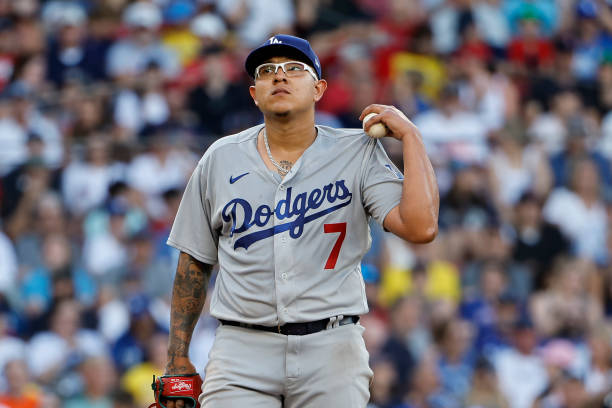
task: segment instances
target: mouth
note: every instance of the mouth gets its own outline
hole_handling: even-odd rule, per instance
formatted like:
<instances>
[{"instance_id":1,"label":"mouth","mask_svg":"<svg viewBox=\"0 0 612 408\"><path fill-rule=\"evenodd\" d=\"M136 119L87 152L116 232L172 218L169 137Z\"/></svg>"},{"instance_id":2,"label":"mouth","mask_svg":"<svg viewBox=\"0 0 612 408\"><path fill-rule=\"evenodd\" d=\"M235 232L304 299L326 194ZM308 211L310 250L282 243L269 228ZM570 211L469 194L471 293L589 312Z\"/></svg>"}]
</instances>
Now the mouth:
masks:
<instances>
[{"instance_id":1,"label":"mouth","mask_svg":"<svg viewBox=\"0 0 612 408\"><path fill-rule=\"evenodd\" d=\"M287 90L283 88L279 88L277 89L276 89L271 93L272 95L283 94L289 94L291 93Z\"/></svg>"}]
</instances>

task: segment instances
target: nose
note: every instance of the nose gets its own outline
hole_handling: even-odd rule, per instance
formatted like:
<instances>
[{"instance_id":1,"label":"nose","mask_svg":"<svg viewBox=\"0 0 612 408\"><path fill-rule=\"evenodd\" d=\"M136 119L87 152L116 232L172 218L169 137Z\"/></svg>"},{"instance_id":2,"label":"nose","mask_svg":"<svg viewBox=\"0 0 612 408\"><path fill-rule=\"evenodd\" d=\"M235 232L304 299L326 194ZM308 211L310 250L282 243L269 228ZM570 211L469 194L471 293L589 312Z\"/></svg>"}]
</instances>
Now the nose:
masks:
<instances>
[{"instance_id":1,"label":"nose","mask_svg":"<svg viewBox=\"0 0 612 408\"><path fill-rule=\"evenodd\" d=\"M274 75L274 81L277 81L286 80L287 77L285 72L281 66L278 66Z\"/></svg>"}]
</instances>

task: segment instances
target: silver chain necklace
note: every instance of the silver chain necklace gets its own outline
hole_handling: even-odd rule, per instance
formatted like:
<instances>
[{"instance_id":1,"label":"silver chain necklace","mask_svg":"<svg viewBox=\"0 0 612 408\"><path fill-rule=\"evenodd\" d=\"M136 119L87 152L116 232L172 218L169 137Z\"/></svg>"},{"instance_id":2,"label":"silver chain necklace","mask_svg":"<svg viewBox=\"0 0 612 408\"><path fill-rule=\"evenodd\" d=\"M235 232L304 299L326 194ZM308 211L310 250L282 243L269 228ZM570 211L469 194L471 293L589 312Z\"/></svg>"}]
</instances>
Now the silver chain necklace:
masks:
<instances>
[{"instance_id":1,"label":"silver chain necklace","mask_svg":"<svg viewBox=\"0 0 612 408\"><path fill-rule=\"evenodd\" d=\"M283 176L287 175L289 171L285 168L280 165L272 156L269 145L266 130L264 126L263 135L264 141L268 157L271 162L277 169L279 173Z\"/></svg>"}]
</instances>

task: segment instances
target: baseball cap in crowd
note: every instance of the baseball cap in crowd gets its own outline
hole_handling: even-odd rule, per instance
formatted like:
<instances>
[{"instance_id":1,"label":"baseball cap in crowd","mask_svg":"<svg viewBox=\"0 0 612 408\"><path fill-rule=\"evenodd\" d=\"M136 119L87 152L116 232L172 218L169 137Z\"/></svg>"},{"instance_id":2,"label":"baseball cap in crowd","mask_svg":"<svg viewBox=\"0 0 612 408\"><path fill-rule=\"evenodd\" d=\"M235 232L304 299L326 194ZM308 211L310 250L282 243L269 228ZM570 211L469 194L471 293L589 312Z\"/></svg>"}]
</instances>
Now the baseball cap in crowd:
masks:
<instances>
[{"instance_id":1,"label":"baseball cap in crowd","mask_svg":"<svg viewBox=\"0 0 612 408\"><path fill-rule=\"evenodd\" d=\"M78 4L56 1L51 1L46 4L43 9L41 15L44 25L50 29L55 29L59 27L72 26L79 26L85 23L87 19L87 14L84 8Z\"/></svg>"},{"instance_id":2,"label":"baseball cap in crowd","mask_svg":"<svg viewBox=\"0 0 612 408\"><path fill-rule=\"evenodd\" d=\"M195 14L196 8L192 1L188 0L176 0L169 4L164 11L164 17L166 22L172 24L178 24L188 20Z\"/></svg>"},{"instance_id":3,"label":"baseball cap in crowd","mask_svg":"<svg viewBox=\"0 0 612 408\"><path fill-rule=\"evenodd\" d=\"M273 57L282 56L295 59L308 64L314 68L319 79L321 78L321 67L319 59L311 47L307 40L294 36L282 34L278 34L270 38L264 43L252 51L245 60L245 68L248 74L254 79L255 69L265 61Z\"/></svg>"},{"instance_id":4,"label":"baseball cap in crowd","mask_svg":"<svg viewBox=\"0 0 612 408\"><path fill-rule=\"evenodd\" d=\"M106 209L109 215L114 216L125 216L129 209L128 205L122 197L118 197L110 200L106 205Z\"/></svg>"},{"instance_id":5,"label":"baseball cap in crowd","mask_svg":"<svg viewBox=\"0 0 612 408\"><path fill-rule=\"evenodd\" d=\"M209 38L217 40L223 38L227 32L226 26L223 20L218 16L212 13L204 13L193 19L190 26L192 33L201 38Z\"/></svg>"},{"instance_id":6,"label":"baseball cap in crowd","mask_svg":"<svg viewBox=\"0 0 612 408\"><path fill-rule=\"evenodd\" d=\"M532 320L528 317L530 316L522 315L515 321L513 326L516 331L520 331L533 330L534 326Z\"/></svg>"},{"instance_id":7,"label":"baseball cap in crowd","mask_svg":"<svg viewBox=\"0 0 612 408\"><path fill-rule=\"evenodd\" d=\"M589 19L593 19L597 17L598 9L596 2L593 0L579 0L576 6L576 12L579 17Z\"/></svg>"},{"instance_id":8,"label":"baseball cap in crowd","mask_svg":"<svg viewBox=\"0 0 612 408\"><path fill-rule=\"evenodd\" d=\"M135 317L141 317L150 314L149 310L150 304L150 299L144 294L138 293L130 296L127 300L127 307L130 314Z\"/></svg>"},{"instance_id":9,"label":"baseball cap in crowd","mask_svg":"<svg viewBox=\"0 0 612 408\"><path fill-rule=\"evenodd\" d=\"M162 24L162 13L156 5L150 3L140 2L135 2L126 8L123 14L123 20L126 25L134 28L139 27L151 29L156 29Z\"/></svg>"}]
</instances>

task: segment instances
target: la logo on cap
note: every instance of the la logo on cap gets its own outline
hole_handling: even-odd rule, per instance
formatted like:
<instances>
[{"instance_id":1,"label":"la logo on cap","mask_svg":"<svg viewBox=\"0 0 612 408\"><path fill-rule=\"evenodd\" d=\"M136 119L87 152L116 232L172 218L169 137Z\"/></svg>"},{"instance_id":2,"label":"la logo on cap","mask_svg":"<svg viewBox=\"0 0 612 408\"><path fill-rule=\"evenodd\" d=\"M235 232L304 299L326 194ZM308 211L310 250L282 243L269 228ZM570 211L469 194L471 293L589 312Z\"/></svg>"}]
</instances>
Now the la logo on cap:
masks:
<instances>
[{"instance_id":1,"label":"la logo on cap","mask_svg":"<svg viewBox=\"0 0 612 408\"><path fill-rule=\"evenodd\" d=\"M280 44L283 42L277 39L277 38L273 36L274 37L272 37L268 40L270 44Z\"/></svg>"}]
</instances>

